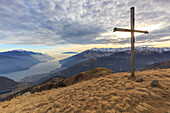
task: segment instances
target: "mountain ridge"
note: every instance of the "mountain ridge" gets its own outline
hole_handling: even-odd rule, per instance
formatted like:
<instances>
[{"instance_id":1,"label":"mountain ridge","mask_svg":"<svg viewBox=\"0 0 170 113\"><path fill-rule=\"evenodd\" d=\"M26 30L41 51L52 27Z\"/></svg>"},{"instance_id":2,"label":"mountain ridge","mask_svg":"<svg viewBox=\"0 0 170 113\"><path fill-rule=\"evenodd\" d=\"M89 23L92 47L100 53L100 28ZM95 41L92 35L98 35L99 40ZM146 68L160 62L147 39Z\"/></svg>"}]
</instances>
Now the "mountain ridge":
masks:
<instances>
[{"instance_id":1,"label":"mountain ridge","mask_svg":"<svg viewBox=\"0 0 170 113\"><path fill-rule=\"evenodd\" d=\"M151 70L155 69L153 70L158 69L166 69L170 68L170 60L162 62L161 62L150 65L149 65L145 67L144 67L137 69L141 71L145 70L149 70L153 69Z\"/></svg>"},{"instance_id":2,"label":"mountain ridge","mask_svg":"<svg viewBox=\"0 0 170 113\"><path fill-rule=\"evenodd\" d=\"M140 51L138 52L143 51L153 51L161 53L165 51L170 51L170 47L166 47L160 48L156 47L158 48L152 47L135 47L135 51ZM131 48L129 47L127 48L94 48L90 49L90 51L94 51L107 52L121 52L129 50L131 50Z\"/></svg>"},{"instance_id":3,"label":"mountain ridge","mask_svg":"<svg viewBox=\"0 0 170 113\"><path fill-rule=\"evenodd\" d=\"M132 49L129 47L127 48L95 48L89 49L77 54L67 58L63 59L59 61L62 66L60 67L63 68L67 68L74 65L88 60L92 58L96 58L100 57L109 56L113 54L121 52L129 51ZM163 48L146 47L145 47L136 47L135 50L136 53L144 53L148 54L154 52L162 53L163 52L170 51L170 48L167 47Z\"/></svg>"},{"instance_id":4,"label":"mountain ridge","mask_svg":"<svg viewBox=\"0 0 170 113\"><path fill-rule=\"evenodd\" d=\"M29 51L23 50L12 50L10 51L0 52L1 55L10 56L14 56L27 55L34 55L32 54L37 55L42 55L42 53Z\"/></svg>"}]
</instances>

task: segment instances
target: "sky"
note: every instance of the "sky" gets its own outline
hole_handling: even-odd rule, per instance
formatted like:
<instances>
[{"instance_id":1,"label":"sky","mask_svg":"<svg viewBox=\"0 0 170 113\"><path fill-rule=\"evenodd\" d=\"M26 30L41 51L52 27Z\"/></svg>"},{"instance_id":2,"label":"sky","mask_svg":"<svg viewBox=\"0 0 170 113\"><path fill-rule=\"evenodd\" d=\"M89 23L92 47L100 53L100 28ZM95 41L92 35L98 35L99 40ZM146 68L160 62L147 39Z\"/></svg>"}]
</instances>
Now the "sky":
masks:
<instances>
[{"instance_id":1,"label":"sky","mask_svg":"<svg viewBox=\"0 0 170 113\"><path fill-rule=\"evenodd\" d=\"M130 47L130 33L113 32L113 27L130 28L130 7L135 7L135 29L142 30L148 30L150 34L135 34L136 42L136 46L168 47L170 47L170 0L0 0L0 51L3 51L17 49L22 49L29 50L46 53L59 58L62 57L60 53L65 52L79 52L88 49L96 47L111 47L115 48L122 47Z\"/></svg>"}]
</instances>

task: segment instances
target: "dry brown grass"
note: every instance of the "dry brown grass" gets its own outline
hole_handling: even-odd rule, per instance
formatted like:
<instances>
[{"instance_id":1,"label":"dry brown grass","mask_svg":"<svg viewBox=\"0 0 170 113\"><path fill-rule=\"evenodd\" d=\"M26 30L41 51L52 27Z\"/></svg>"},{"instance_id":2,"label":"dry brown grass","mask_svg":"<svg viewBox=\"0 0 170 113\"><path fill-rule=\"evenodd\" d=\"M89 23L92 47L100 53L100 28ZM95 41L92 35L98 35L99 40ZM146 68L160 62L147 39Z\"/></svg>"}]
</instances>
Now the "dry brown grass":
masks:
<instances>
[{"instance_id":1,"label":"dry brown grass","mask_svg":"<svg viewBox=\"0 0 170 113\"><path fill-rule=\"evenodd\" d=\"M33 94L25 96L24 97L20 96L9 101L4 102L0 104L0 112L3 113L59 113L57 112L66 113L123 113L121 112L128 113L170 113L170 69L158 69L160 70L155 70L139 72L136 72L137 77L141 77L145 80L141 82L137 82L133 79L129 79L130 73L117 73L108 75L103 77L97 78L90 80L81 82L64 88L54 89ZM150 87L150 82L155 79L159 80L160 86L158 87Z\"/></svg>"}]
</instances>

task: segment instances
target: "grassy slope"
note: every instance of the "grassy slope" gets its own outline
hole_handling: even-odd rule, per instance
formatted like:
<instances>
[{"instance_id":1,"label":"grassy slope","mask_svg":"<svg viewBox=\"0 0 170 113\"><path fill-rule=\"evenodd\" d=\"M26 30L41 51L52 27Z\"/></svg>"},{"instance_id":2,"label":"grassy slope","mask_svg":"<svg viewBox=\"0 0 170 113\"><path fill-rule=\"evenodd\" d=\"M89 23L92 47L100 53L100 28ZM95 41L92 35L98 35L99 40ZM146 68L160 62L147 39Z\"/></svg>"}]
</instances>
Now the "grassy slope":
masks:
<instances>
[{"instance_id":1,"label":"grassy slope","mask_svg":"<svg viewBox=\"0 0 170 113\"><path fill-rule=\"evenodd\" d=\"M161 69L157 70L152 70L148 71L136 72L137 77L141 77L145 80L142 82L137 82L132 79L128 79L131 73L116 73L86 81L81 82L64 88L54 89L47 91L40 92L22 97L22 96L15 98L10 101L5 101L7 102L0 103L0 112L5 113L21 112L23 113L27 112L32 113L58 113L56 112L67 113L73 112L76 113L85 112L94 113L98 112L99 113L119 113L123 112L138 113L170 113L170 69ZM150 82L155 79L159 80L160 86L158 87L151 87Z\"/></svg>"}]
</instances>

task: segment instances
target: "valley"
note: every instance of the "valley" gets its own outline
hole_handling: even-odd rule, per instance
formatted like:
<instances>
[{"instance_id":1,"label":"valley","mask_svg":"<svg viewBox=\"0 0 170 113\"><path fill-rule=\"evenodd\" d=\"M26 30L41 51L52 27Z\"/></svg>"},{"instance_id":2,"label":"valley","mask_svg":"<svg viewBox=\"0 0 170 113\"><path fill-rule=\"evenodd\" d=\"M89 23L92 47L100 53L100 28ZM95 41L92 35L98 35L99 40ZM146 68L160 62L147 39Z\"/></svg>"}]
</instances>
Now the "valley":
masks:
<instances>
[{"instance_id":1,"label":"valley","mask_svg":"<svg viewBox=\"0 0 170 113\"><path fill-rule=\"evenodd\" d=\"M60 68L60 65L57 60L49 60L51 61L47 61L45 62L39 63L33 66L28 69L23 71L19 71L11 73L5 74L0 74L0 76L2 76L10 78L16 81L19 81L24 78L27 77L34 75L48 73L53 70L57 68Z\"/></svg>"},{"instance_id":2,"label":"valley","mask_svg":"<svg viewBox=\"0 0 170 113\"><path fill-rule=\"evenodd\" d=\"M16 81L21 81L19 80L25 77L37 74L42 74L47 73L55 69L55 68L59 68L60 66L57 60L54 58L48 55L40 53L32 52L33 51L17 50L11 50L13 51L1 52L0 55L0 76L3 76L12 79Z\"/></svg>"}]
</instances>

